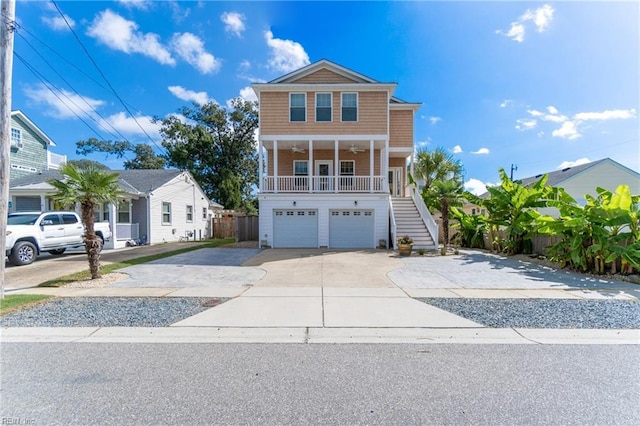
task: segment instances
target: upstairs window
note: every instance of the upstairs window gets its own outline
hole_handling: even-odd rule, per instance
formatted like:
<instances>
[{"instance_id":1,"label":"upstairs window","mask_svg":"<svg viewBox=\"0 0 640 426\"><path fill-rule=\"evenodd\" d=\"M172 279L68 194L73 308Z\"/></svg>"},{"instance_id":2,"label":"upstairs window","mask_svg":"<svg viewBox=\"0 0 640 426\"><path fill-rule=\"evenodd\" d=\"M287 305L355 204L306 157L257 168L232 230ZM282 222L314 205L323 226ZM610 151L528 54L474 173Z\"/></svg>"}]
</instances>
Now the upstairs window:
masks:
<instances>
[{"instance_id":1,"label":"upstairs window","mask_svg":"<svg viewBox=\"0 0 640 426\"><path fill-rule=\"evenodd\" d=\"M186 221L189 222L193 222L193 206L191 205L187 205L186 208Z\"/></svg>"},{"instance_id":2,"label":"upstairs window","mask_svg":"<svg viewBox=\"0 0 640 426\"><path fill-rule=\"evenodd\" d=\"M22 133L20 129L15 128L11 128L10 137L11 135L10 142L10 146L13 147L18 148L22 148Z\"/></svg>"},{"instance_id":3,"label":"upstairs window","mask_svg":"<svg viewBox=\"0 0 640 426\"><path fill-rule=\"evenodd\" d=\"M290 122L306 122L306 94L302 93L290 93Z\"/></svg>"},{"instance_id":4,"label":"upstairs window","mask_svg":"<svg viewBox=\"0 0 640 426\"><path fill-rule=\"evenodd\" d=\"M166 202L162 202L162 224L171 224L171 203Z\"/></svg>"},{"instance_id":5,"label":"upstairs window","mask_svg":"<svg viewBox=\"0 0 640 426\"><path fill-rule=\"evenodd\" d=\"M308 174L308 161L299 160L295 160L297 161L294 161L294 175L297 176L307 176Z\"/></svg>"},{"instance_id":6,"label":"upstairs window","mask_svg":"<svg viewBox=\"0 0 640 426\"><path fill-rule=\"evenodd\" d=\"M354 171L355 167L355 161L351 160L342 160L344 161L340 161L340 175L343 176L353 176L355 175Z\"/></svg>"},{"instance_id":7,"label":"upstairs window","mask_svg":"<svg viewBox=\"0 0 640 426\"><path fill-rule=\"evenodd\" d=\"M346 122L353 122L357 121L358 111L358 100L357 93L342 93L341 117L341 121Z\"/></svg>"},{"instance_id":8,"label":"upstairs window","mask_svg":"<svg viewBox=\"0 0 640 426\"><path fill-rule=\"evenodd\" d=\"M332 122L332 93L316 93L316 122Z\"/></svg>"},{"instance_id":9,"label":"upstairs window","mask_svg":"<svg viewBox=\"0 0 640 426\"><path fill-rule=\"evenodd\" d=\"M202 218L203 220L207 220L207 209L208 208L204 207L202 209Z\"/></svg>"}]
</instances>

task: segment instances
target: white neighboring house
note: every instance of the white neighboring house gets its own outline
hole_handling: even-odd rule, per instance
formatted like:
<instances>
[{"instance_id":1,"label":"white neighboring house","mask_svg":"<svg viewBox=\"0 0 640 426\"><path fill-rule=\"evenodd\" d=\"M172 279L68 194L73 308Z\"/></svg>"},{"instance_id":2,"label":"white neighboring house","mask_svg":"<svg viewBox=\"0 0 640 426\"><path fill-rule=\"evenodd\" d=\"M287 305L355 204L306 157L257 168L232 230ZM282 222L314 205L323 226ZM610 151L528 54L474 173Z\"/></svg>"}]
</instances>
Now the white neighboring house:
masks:
<instances>
[{"instance_id":1,"label":"white neighboring house","mask_svg":"<svg viewBox=\"0 0 640 426\"><path fill-rule=\"evenodd\" d=\"M598 196L595 188L599 187L614 192L618 186L624 184L629 186L632 195L640 195L640 174L609 158L606 158L585 164L554 171L548 173L547 185L562 188L578 202L583 207L586 203L585 195ZM545 173L521 179L523 185L535 184ZM539 210L542 214L557 217L560 213L554 208L544 208Z\"/></svg>"},{"instance_id":2,"label":"white neighboring house","mask_svg":"<svg viewBox=\"0 0 640 426\"><path fill-rule=\"evenodd\" d=\"M117 170L111 171L119 174L120 187L127 194L116 204L106 204L95 209L95 221L109 221L113 234L112 240L105 244L105 248L123 248L130 240L152 244L188 240L199 240L212 237L211 220L216 210L222 210L223 206L210 201L189 172L163 169L155 170L142 169L140 170ZM32 210L46 211L60 210L51 197L56 192L48 181L62 177L58 171L50 170L37 174L30 174L10 181L9 199L13 202L9 212Z\"/></svg>"}]
</instances>

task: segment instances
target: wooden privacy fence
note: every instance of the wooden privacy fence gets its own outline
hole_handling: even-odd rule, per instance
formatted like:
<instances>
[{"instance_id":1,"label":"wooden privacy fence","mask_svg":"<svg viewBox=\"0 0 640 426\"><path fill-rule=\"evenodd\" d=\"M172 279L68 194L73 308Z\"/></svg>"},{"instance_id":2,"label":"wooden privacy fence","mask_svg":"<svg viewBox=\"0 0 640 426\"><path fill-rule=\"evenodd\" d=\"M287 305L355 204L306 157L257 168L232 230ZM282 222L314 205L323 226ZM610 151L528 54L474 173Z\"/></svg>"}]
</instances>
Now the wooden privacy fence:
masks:
<instances>
[{"instance_id":1,"label":"wooden privacy fence","mask_svg":"<svg viewBox=\"0 0 640 426\"><path fill-rule=\"evenodd\" d=\"M244 241L257 241L259 236L258 223L259 223L258 216L226 216L228 217L213 218L212 220L213 238L235 238L237 242Z\"/></svg>"}]
</instances>

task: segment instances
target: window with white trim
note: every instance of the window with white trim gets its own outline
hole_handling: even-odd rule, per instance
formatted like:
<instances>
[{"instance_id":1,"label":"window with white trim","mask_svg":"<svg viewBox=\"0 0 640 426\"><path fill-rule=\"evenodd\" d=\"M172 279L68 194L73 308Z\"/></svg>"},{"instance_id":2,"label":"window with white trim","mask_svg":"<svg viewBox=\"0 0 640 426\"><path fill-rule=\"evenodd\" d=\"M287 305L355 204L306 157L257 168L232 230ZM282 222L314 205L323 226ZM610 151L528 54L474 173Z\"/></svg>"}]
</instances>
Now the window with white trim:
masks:
<instances>
[{"instance_id":1,"label":"window with white trim","mask_svg":"<svg viewBox=\"0 0 640 426\"><path fill-rule=\"evenodd\" d=\"M308 161L304 160L294 160L294 175L297 176L307 176L308 174Z\"/></svg>"},{"instance_id":2,"label":"window with white trim","mask_svg":"<svg viewBox=\"0 0 640 426\"><path fill-rule=\"evenodd\" d=\"M10 137L10 146L19 148L22 147L22 133L21 129L15 128L11 128Z\"/></svg>"},{"instance_id":3,"label":"window with white trim","mask_svg":"<svg viewBox=\"0 0 640 426\"><path fill-rule=\"evenodd\" d=\"M316 93L316 122L332 122L332 93Z\"/></svg>"},{"instance_id":4,"label":"window with white trim","mask_svg":"<svg viewBox=\"0 0 640 426\"><path fill-rule=\"evenodd\" d=\"M208 208L204 207L202 209L202 218L203 220L207 220L207 209Z\"/></svg>"},{"instance_id":5,"label":"window with white trim","mask_svg":"<svg viewBox=\"0 0 640 426\"><path fill-rule=\"evenodd\" d=\"M166 202L162 202L162 223L165 224L171 224L171 219L172 221L171 214L171 203Z\"/></svg>"},{"instance_id":6,"label":"window with white trim","mask_svg":"<svg viewBox=\"0 0 640 426\"><path fill-rule=\"evenodd\" d=\"M129 200L119 199L116 204L117 209L116 213L117 223L131 223L131 201Z\"/></svg>"},{"instance_id":7,"label":"window with white trim","mask_svg":"<svg viewBox=\"0 0 640 426\"><path fill-rule=\"evenodd\" d=\"M306 122L306 93L290 93L290 122Z\"/></svg>"},{"instance_id":8,"label":"window with white trim","mask_svg":"<svg viewBox=\"0 0 640 426\"><path fill-rule=\"evenodd\" d=\"M358 111L358 97L357 93L341 93L341 122L353 122L357 121Z\"/></svg>"},{"instance_id":9,"label":"window with white trim","mask_svg":"<svg viewBox=\"0 0 640 426\"><path fill-rule=\"evenodd\" d=\"M193 222L193 206L191 205L187 205L186 208L186 221L189 222Z\"/></svg>"},{"instance_id":10,"label":"window with white trim","mask_svg":"<svg viewBox=\"0 0 640 426\"><path fill-rule=\"evenodd\" d=\"M355 174L355 161L353 160L341 160L340 163L340 175L343 176L354 176Z\"/></svg>"}]
</instances>

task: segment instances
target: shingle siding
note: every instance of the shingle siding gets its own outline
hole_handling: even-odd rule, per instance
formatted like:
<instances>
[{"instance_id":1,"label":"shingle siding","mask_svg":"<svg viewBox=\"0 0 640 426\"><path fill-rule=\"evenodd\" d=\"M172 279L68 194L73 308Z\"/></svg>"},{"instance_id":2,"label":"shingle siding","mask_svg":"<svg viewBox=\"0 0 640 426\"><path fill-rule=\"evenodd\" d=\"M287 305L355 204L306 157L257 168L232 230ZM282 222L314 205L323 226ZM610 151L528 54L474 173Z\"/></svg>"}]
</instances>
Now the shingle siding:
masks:
<instances>
[{"instance_id":1,"label":"shingle siding","mask_svg":"<svg viewBox=\"0 0 640 426\"><path fill-rule=\"evenodd\" d=\"M413 111L409 110L390 110L390 147L413 147L414 140L413 127Z\"/></svg>"},{"instance_id":2,"label":"shingle siding","mask_svg":"<svg viewBox=\"0 0 640 426\"><path fill-rule=\"evenodd\" d=\"M35 174L47 170L48 165L47 148L47 143L42 141L19 117L11 116L11 128L21 129L23 148L19 149L12 147L10 151L10 163L13 165L36 169L38 171L30 171L12 167L10 169L10 179L15 179L24 176Z\"/></svg>"},{"instance_id":3,"label":"shingle siding","mask_svg":"<svg viewBox=\"0 0 640 426\"><path fill-rule=\"evenodd\" d=\"M386 92L359 92L358 97L358 122L341 122L341 92L333 92L332 115L332 122L315 122L315 92L306 92L306 122L290 122L289 107L289 92L262 92L260 100L260 115L261 135L329 134L384 134L388 132L387 123L388 119L387 114L388 105ZM326 93L324 90L319 93Z\"/></svg>"},{"instance_id":4,"label":"shingle siding","mask_svg":"<svg viewBox=\"0 0 640 426\"><path fill-rule=\"evenodd\" d=\"M338 74L329 70L322 69L308 75L292 81L292 83L309 83L313 84L320 83L354 83L355 81L344 76Z\"/></svg>"}]
</instances>

